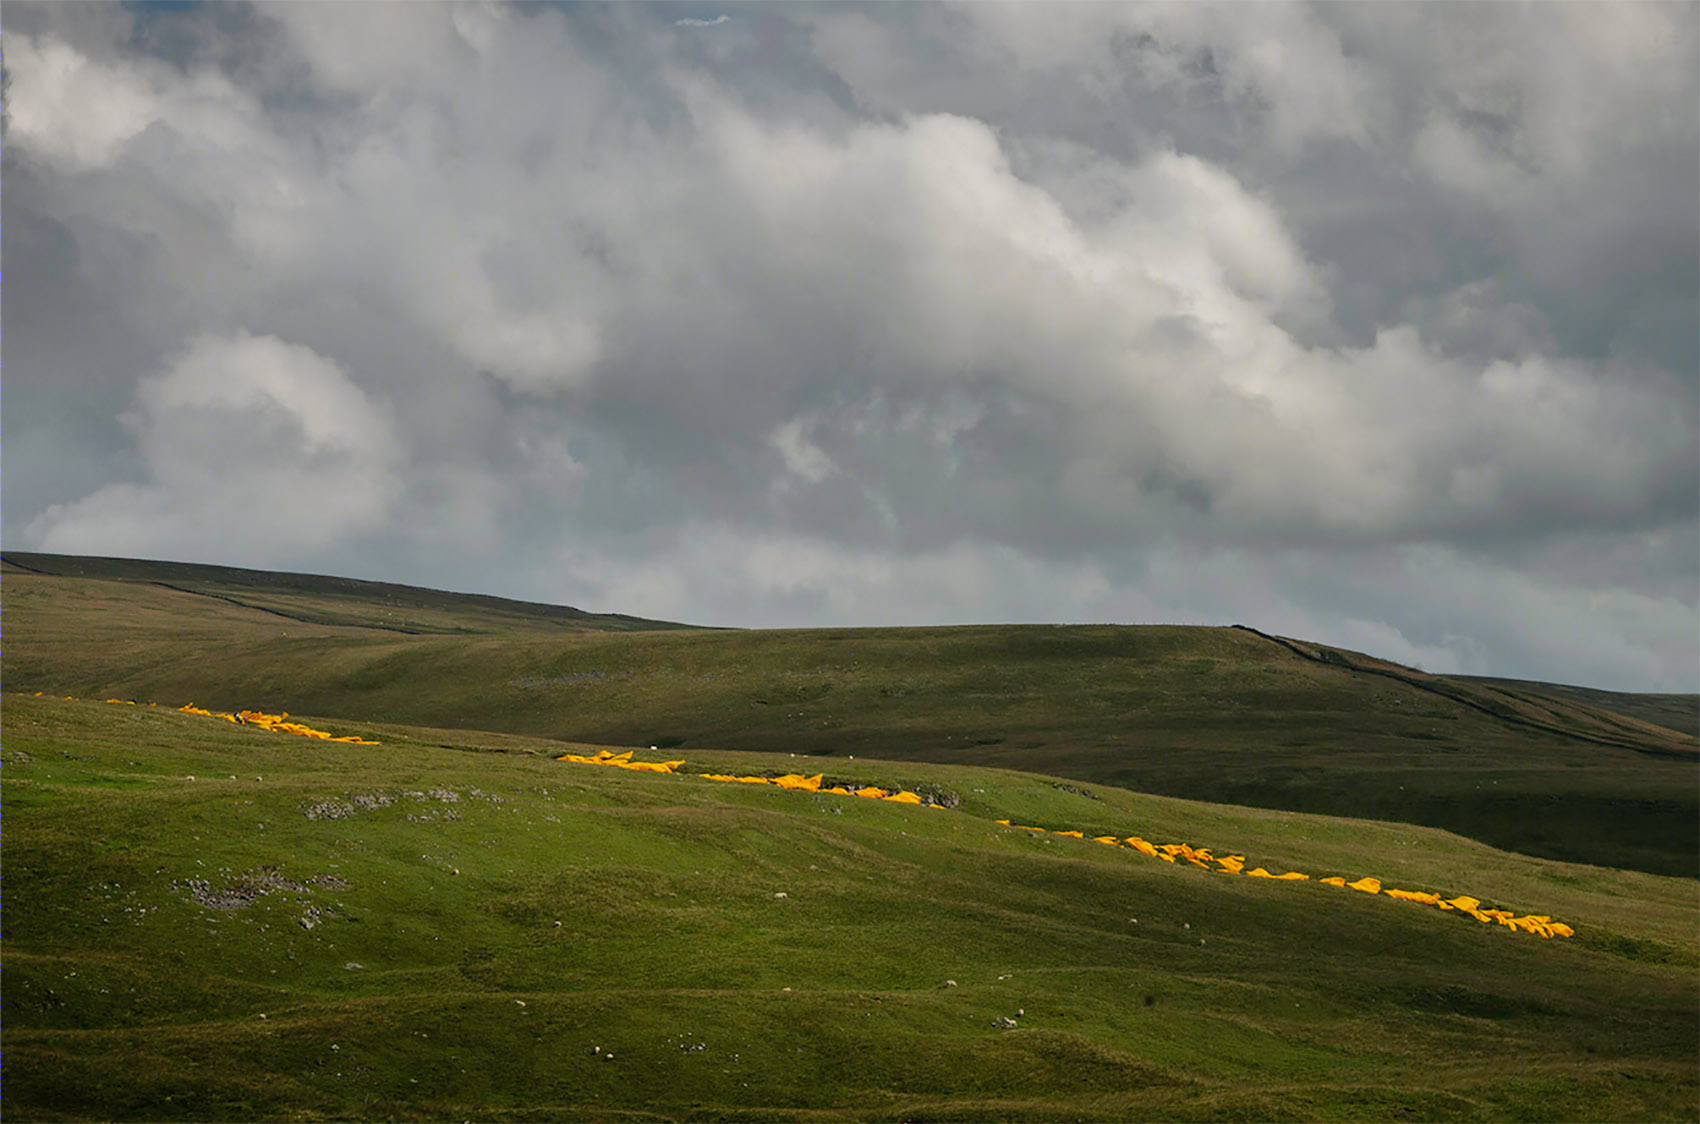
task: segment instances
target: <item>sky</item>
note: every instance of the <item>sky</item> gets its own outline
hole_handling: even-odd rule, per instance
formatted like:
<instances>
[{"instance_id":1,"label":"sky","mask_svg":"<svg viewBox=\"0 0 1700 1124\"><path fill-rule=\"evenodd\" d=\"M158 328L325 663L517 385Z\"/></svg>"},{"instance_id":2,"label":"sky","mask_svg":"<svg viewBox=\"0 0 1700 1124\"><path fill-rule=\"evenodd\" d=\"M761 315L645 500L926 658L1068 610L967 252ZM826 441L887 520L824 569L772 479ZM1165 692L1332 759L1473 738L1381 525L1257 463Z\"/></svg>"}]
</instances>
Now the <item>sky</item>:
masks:
<instances>
[{"instance_id":1,"label":"sky","mask_svg":"<svg viewBox=\"0 0 1700 1124\"><path fill-rule=\"evenodd\" d=\"M6 548L197 561L388 580L713 625L771 627L1036 622L1245 624L1447 672L1529 677L1626 690L1700 690L1700 4L1368 4L31 4L5 5L3 474Z\"/></svg>"}]
</instances>

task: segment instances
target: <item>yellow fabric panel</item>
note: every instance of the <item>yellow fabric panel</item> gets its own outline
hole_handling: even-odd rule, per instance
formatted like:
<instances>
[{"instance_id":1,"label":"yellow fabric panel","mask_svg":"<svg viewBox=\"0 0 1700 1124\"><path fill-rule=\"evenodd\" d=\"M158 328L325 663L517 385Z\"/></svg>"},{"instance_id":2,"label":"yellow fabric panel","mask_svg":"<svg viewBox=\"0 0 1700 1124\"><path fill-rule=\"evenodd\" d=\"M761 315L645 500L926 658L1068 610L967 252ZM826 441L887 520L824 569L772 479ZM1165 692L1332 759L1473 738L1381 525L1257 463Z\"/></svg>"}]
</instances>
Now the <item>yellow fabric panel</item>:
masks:
<instances>
[{"instance_id":1,"label":"yellow fabric panel","mask_svg":"<svg viewBox=\"0 0 1700 1124\"><path fill-rule=\"evenodd\" d=\"M1423 904L1436 905L1440 904L1440 899L1438 894L1428 892L1393 889L1388 889L1383 892L1394 897Z\"/></svg>"},{"instance_id":2,"label":"yellow fabric panel","mask_svg":"<svg viewBox=\"0 0 1700 1124\"><path fill-rule=\"evenodd\" d=\"M854 794L848 789L841 786L834 786L823 790L831 794L850 795Z\"/></svg>"},{"instance_id":3,"label":"yellow fabric panel","mask_svg":"<svg viewBox=\"0 0 1700 1124\"><path fill-rule=\"evenodd\" d=\"M1244 856L1226 856L1216 860L1220 866L1223 872L1238 874L1244 867Z\"/></svg>"},{"instance_id":4,"label":"yellow fabric panel","mask_svg":"<svg viewBox=\"0 0 1700 1124\"><path fill-rule=\"evenodd\" d=\"M1278 876L1274 876L1279 880L1309 880L1309 875L1298 872L1289 871Z\"/></svg>"},{"instance_id":5,"label":"yellow fabric panel","mask_svg":"<svg viewBox=\"0 0 1700 1124\"><path fill-rule=\"evenodd\" d=\"M1120 841L1117 837L1108 835L1095 837L1093 841L1114 846L1119 845Z\"/></svg>"},{"instance_id":6,"label":"yellow fabric panel","mask_svg":"<svg viewBox=\"0 0 1700 1124\"><path fill-rule=\"evenodd\" d=\"M1344 887L1346 883L1345 879L1340 876L1335 876L1319 879L1320 883L1338 887Z\"/></svg>"},{"instance_id":7,"label":"yellow fabric panel","mask_svg":"<svg viewBox=\"0 0 1700 1124\"><path fill-rule=\"evenodd\" d=\"M854 791L855 796L867 798L882 798L888 795L887 790L872 786L866 786Z\"/></svg>"},{"instance_id":8,"label":"yellow fabric panel","mask_svg":"<svg viewBox=\"0 0 1700 1124\"><path fill-rule=\"evenodd\" d=\"M1565 923L1559 922L1550 922L1548 927L1553 934L1562 937L1570 937L1574 935L1574 929Z\"/></svg>"},{"instance_id":9,"label":"yellow fabric panel","mask_svg":"<svg viewBox=\"0 0 1700 1124\"><path fill-rule=\"evenodd\" d=\"M1347 887L1367 893L1372 894L1380 893L1381 887L1380 881L1374 877L1366 876L1356 881L1347 883Z\"/></svg>"},{"instance_id":10,"label":"yellow fabric panel","mask_svg":"<svg viewBox=\"0 0 1700 1124\"><path fill-rule=\"evenodd\" d=\"M923 802L919 796L913 792L903 791L894 794L884 798L888 801L919 805Z\"/></svg>"},{"instance_id":11,"label":"yellow fabric panel","mask_svg":"<svg viewBox=\"0 0 1700 1124\"><path fill-rule=\"evenodd\" d=\"M1053 833L1058 835L1081 839L1085 838L1081 831L1059 831Z\"/></svg>"},{"instance_id":12,"label":"yellow fabric panel","mask_svg":"<svg viewBox=\"0 0 1700 1124\"><path fill-rule=\"evenodd\" d=\"M1248 877L1269 878L1275 877L1263 867L1259 866L1245 872Z\"/></svg>"},{"instance_id":13,"label":"yellow fabric panel","mask_svg":"<svg viewBox=\"0 0 1700 1124\"><path fill-rule=\"evenodd\" d=\"M753 776L739 776L733 778L736 782L750 784L770 784L768 778Z\"/></svg>"},{"instance_id":14,"label":"yellow fabric panel","mask_svg":"<svg viewBox=\"0 0 1700 1124\"><path fill-rule=\"evenodd\" d=\"M1158 857L1158 852L1155 846L1142 838L1138 837L1130 837L1123 841L1129 846L1150 857Z\"/></svg>"},{"instance_id":15,"label":"yellow fabric panel","mask_svg":"<svg viewBox=\"0 0 1700 1124\"><path fill-rule=\"evenodd\" d=\"M1445 903L1455 909L1467 912L1477 910L1481 904L1479 900L1469 896L1458 896Z\"/></svg>"}]
</instances>

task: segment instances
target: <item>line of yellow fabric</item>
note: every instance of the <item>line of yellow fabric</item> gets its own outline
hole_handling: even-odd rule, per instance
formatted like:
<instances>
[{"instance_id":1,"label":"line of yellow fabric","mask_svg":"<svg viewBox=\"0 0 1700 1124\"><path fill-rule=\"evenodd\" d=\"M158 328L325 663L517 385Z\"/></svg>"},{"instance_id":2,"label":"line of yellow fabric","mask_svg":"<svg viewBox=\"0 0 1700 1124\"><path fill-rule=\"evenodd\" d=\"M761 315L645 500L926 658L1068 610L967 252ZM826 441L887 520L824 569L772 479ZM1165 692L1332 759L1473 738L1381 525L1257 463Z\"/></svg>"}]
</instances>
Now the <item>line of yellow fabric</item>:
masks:
<instances>
[{"instance_id":1,"label":"line of yellow fabric","mask_svg":"<svg viewBox=\"0 0 1700 1124\"><path fill-rule=\"evenodd\" d=\"M297 723L287 721L287 713L272 714L251 710L242 710L235 713L211 711L191 703L175 709L181 712L222 719L235 724L252 726L271 731L342 743L365 745L379 745L377 741L365 739L352 735L338 736ZM125 701L112 699L107 702Z\"/></svg>"},{"instance_id":2,"label":"line of yellow fabric","mask_svg":"<svg viewBox=\"0 0 1700 1124\"><path fill-rule=\"evenodd\" d=\"M1517 916L1510 910L1482 910L1478 899L1467 897L1444 899L1432 892L1384 888L1379 879L1369 875L1350 882L1341 875L1316 879L1321 884L1376 894L1464 913L1482 922L1496 922L1507 927L1548 937L1571 937L1575 929L1546 915ZM1310 875L1294 871L1276 875L1260 866L1244 870L1245 857L1240 855L1214 857L1208 848L1197 848L1185 843L1155 844L1137 836L1120 839L1108 835L1093 837L1093 841L1114 845L1118 843L1148 856L1172 863L1183 860L1201 868L1221 873L1276 880L1310 880ZM1001 819L995 822L1015 829L1073 838L1085 838L1081 831L1045 829Z\"/></svg>"},{"instance_id":3,"label":"line of yellow fabric","mask_svg":"<svg viewBox=\"0 0 1700 1124\"><path fill-rule=\"evenodd\" d=\"M776 777L714 773L698 773L698 778L712 781L770 785L789 790L853 796L921 806L931 806L918 794L904 790L890 791L874 786L865 786L854 790L841 786L823 786L823 775L786 774ZM632 751L616 754L608 750L602 750L593 755L569 754L556 755L555 760L583 764L601 765L650 772L673 774L685 762L677 761L653 763L632 761Z\"/></svg>"},{"instance_id":4,"label":"line of yellow fabric","mask_svg":"<svg viewBox=\"0 0 1700 1124\"><path fill-rule=\"evenodd\" d=\"M1468 897L1445 899L1432 892L1383 889L1380 879L1367 875L1349 883L1342 875L1318 878L1319 883L1462 912L1482 922L1496 922L1513 929L1534 933L1546 938L1573 936L1573 928L1546 915L1517 916L1509 910L1481 910L1479 900ZM1214 856L1209 848L1197 848L1185 843L1154 844L1138 836L1121 838L1111 835L1090 837L1093 842L1113 846L1125 846L1147 856L1174 863L1179 859L1213 872L1274 880L1309 880L1311 876L1294 870L1277 875L1260 866L1245 870L1245 855ZM926 803L915 793L904 791L892 793L873 785L851 790L839 786L822 788L822 775L789 774L774 778L699 772L698 778L716 781L772 785L790 790L833 793L922 805ZM594 756L562 754L556 760L672 773L683 761L650 764L631 761L631 751L618 755L604 749ZM1052 830L1001 819L995 822L1014 829L1086 840L1084 832L1076 830Z\"/></svg>"}]
</instances>

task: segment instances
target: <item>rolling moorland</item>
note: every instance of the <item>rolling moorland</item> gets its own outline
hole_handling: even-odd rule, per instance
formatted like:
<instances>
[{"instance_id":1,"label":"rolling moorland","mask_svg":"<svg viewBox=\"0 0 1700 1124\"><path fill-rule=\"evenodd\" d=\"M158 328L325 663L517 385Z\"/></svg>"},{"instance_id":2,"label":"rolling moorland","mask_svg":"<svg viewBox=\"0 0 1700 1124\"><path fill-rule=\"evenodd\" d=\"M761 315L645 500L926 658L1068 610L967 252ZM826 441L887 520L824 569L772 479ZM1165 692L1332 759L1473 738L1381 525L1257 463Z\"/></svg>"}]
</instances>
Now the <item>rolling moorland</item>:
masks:
<instances>
[{"instance_id":1,"label":"rolling moorland","mask_svg":"<svg viewBox=\"0 0 1700 1124\"><path fill-rule=\"evenodd\" d=\"M1660 1120L1700 1115L1700 906L1676 844L1633 845L1642 801L1689 799L1686 852L1694 852L1692 739L1582 701L1427 677L1361 656L1232 629L945 629L765 633L715 632L394 587L197 568L165 588L147 563L59 560L99 572L65 577L28 555L5 571L4 766L7 1113L19 1119ZM1355 791L1427 779L1429 807L1445 806L1444 761L1539 809L1582 799L1603 814L1593 846L1629 861L1564 862L1429 826L1229 803L1141 793L1084 775L1115 756L1103 691L1127 708L1126 768L1201 784L1208 774L1161 767L1228 738L1247 770L1292 760ZM1134 834L1242 855L1251 863L1450 894L1566 922L1575 936L1549 939L1379 894L1224 874L1091 841ZM830 782L906 787L944 808L702 780L695 772L824 774ZM304 726L379 744L330 743L171 709L186 702L290 711ZM609 743L685 764L670 776L553 760ZM645 730L641 739L562 735L604 729ZM618 717L622 699L662 711ZM1412 738L1428 722L1449 740ZM1058 691L1047 726L1041 689Z\"/></svg>"},{"instance_id":2,"label":"rolling moorland","mask_svg":"<svg viewBox=\"0 0 1700 1124\"><path fill-rule=\"evenodd\" d=\"M1697 711L1695 696L1617 696L1433 676L1364 655L1240 629L1148 626L1026 626L758 631L696 629L546 606L346 580L180 564L6 553L7 690L272 710L620 745L724 749L994 766L1190 799L1426 824L1531 855L1692 877L1700 874L1700 755L1684 721ZM1624 713L1638 707L1678 729Z\"/></svg>"}]
</instances>

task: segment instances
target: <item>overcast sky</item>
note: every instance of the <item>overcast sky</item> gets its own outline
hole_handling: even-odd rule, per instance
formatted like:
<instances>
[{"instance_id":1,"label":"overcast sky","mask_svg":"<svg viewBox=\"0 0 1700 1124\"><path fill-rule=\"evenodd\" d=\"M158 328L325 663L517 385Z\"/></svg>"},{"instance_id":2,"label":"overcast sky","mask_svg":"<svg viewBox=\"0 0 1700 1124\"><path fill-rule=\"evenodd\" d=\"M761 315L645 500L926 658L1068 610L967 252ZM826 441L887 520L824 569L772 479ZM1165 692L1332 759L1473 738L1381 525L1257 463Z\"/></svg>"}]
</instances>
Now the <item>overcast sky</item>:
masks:
<instances>
[{"instance_id":1,"label":"overcast sky","mask_svg":"<svg viewBox=\"0 0 1700 1124\"><path fill-rule=\"evenodd\" d=\"M1630 690L1700 690L1700 4L970 4L730 5L32 4L6 3L4 474L6 547L214 562L384 579L724 626L1015 622L1242 622L1444 671L1527 676Z\"/></svg>"}]
</instances>

